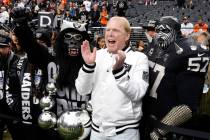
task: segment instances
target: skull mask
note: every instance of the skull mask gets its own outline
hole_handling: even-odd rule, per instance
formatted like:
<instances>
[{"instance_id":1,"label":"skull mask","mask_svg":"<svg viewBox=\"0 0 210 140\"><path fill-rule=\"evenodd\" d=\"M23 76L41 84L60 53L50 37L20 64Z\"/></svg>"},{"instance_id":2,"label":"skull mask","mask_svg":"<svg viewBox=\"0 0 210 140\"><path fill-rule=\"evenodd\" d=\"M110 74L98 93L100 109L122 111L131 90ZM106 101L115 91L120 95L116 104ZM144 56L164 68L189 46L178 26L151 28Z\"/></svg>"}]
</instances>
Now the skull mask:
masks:
<instances>
[{"instance_id":1,"label":"skull mask","mask_svg":"<svg viewBox=\"0 0 210 140\"><path fill-rule=\"evenodd\" d=\"M80 47L82 43L83 39L83 37L81 33L72 32L68 32L64 34L64 42L67 48L68 55L71 56L78 56L80 52Z\"/></svg>"},{"instance_id":2,"label":"skull mask","mask_svg":"<svg viewBox=\"0 0 210 140\"><path fill-rule=\"evenodd\" d=\"M81 24L77 22L71 22L64 20L61 27L61 31L58 38L58 46L62 45L63 43L63 53L67 55L69 57L76 57L80 55L80 48L84 40L90 40L90 39L85 27L86 24ZM63 55L62 52L61 54Z\"/></svg>"}]
</instances>

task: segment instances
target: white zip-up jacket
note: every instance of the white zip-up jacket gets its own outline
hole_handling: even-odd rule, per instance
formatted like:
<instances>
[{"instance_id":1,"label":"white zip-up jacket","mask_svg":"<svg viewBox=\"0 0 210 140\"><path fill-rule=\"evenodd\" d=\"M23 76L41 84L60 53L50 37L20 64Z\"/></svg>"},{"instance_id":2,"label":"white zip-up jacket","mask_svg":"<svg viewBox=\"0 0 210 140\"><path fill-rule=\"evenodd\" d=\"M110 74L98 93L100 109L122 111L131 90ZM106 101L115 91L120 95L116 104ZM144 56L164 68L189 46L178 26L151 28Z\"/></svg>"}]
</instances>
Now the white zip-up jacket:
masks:
<instances>
[{"instance_id":1,"label":"white zip-up jacket","mask_svg":"<svg viewBox=\"0 0 210 140\"><path fill-rule=\"evenodd\" d=\"M135 52L129 46L124 52L126 53L126 57L124 67L121 69L116 71L112 71L112 67L115 63L115 59L114 55L110 53L105 49L98 50L96 54L96 65L90 65L84 64L82 68L80 69L78 77L75 82L78 93L82 95L89 94L91 93L91 101L93 110L92 115L92 119L93 123L102 128L123 126L125 128L137 127L141 118L142 114L142 98L145 94L148 86L149 69L147 56L140 52Z\"/></svg>"}]
</instances>

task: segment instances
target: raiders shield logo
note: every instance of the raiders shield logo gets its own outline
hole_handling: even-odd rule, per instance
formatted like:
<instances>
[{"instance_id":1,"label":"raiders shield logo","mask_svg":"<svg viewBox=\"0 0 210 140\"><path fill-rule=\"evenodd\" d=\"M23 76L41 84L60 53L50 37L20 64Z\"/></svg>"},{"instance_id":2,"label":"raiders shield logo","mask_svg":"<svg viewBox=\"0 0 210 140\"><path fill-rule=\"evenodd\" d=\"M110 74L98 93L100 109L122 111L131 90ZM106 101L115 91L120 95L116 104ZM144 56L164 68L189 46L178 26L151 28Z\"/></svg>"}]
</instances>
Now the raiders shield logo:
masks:
<instances>
[{"instance_id":1,"label":"raiders shield logo","mask_svg":"<svg viewBox=\"0 0 210 140\"><path fill-rule=\"evenodd\" d=\"M124 63L124 67L127 72L129 72L131 68L131 65Z\"/></svg>"},{"instance_id":2,"label":"raiders shield logo","mask_svg":"<svg viewBox=\"0 0 210 140\"><path fill-rule=\"evenodd\" d=\"M124 3L122 2L119 3L119 8L124 8Z\"/></svg>"},{"instance_id":3,"label":"raiders shield logo","mask_svg":"<svg viewBox=\"0 0 210 140\"><path fill-rule=\"evenodd\" d=\"M197 46L196 45L192 45L190 46L191 50L195 51L196 49L197 51Z\"/></svg>"},{"instance_id":4,"label":"raiders shield logo","mask_svg":"<svg viewBox=\"0 0 210 140\"><path fill-rule=\"evenodd\" d=\"M74 28L79 29L81 26L81 24L76 22L74 22L73 25Z\"/></svg>"},{"instance_id":5,"label":"raiders shield logo","mask_svg":"<svg viewBox=\"0 0 210 140\"><path fill-rule=\"evenodd\" d=\"M148 83L149 79L149 72L145 71L143 71L142 78L144 81Z\"/></svg>"}]
</instances>

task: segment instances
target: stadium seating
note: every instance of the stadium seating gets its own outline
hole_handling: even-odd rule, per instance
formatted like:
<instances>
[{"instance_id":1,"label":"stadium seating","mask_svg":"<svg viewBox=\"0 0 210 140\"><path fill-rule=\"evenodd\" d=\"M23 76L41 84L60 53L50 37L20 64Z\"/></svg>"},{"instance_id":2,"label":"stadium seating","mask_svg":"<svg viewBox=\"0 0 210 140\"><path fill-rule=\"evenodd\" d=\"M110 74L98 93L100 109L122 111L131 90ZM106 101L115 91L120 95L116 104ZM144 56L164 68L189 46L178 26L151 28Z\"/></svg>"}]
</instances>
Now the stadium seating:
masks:
<instances>
[{"instance_id":1,"label":"stadium seating","mask_svg":"<svg viewBox=\"0 0 210 140\"><path fill-rule=\"evenodd\" d=\"M163 16L174 16L181 20L183 16L188 16L190 21L193 23L197 21L200 16L202 16L204 21L209 25L210 25L210 12L208 12L208 9L210 9L210 1L208 0L193 0L194 6L194 8L186 8L182 9L177 7L176 5L176 1L174 0L158 0L157 5L145 5L137 0L132 0L126 12L126 17L130 22L132 27L140 27L144 24L150 20L153 20L158 19ZM140 39L144 41L146 37L145 37L143 33L145 31L142 29L134 29L131 37L131 41L134 42ZM114 13L114 9L111 9L110 14L110 16L116 15ZM90 29L93 31L94 33L94 29Z\"/></svg>"}]
</instances>

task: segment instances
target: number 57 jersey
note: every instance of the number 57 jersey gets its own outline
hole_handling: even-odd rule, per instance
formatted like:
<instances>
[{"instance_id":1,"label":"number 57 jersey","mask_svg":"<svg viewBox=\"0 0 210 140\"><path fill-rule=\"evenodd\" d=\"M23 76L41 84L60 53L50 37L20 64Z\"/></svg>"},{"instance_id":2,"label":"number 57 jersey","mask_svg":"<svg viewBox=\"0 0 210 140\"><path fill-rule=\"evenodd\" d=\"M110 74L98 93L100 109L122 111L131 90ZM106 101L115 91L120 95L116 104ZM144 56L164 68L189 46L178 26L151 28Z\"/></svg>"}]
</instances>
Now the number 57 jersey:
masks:
<instances>
[{"instance_id":1,"label":"number 57 jersey","mask_svg":"<svg viewBox=\"0 0 210 140\"><path fill-rule=\"evenodd\" d=\"M166 50L162 50L157 46L151 43L146 52L145 52L149 59L150 73L149 88L148 93L146 97L146 108L147 112L151 113L157 117L157 118L161 118L167 114L174 106L182 105L186 105L190 107L190 108L194 113L197 109L199 104L200 97L202 93L206 73L208 68L209 60L209 51L204 46L198 45L192 45L190 39L182 38L171 44Z\"/></svg>"}]
</instances>

